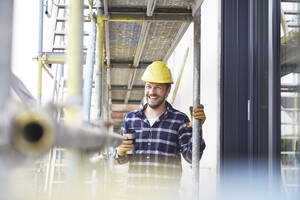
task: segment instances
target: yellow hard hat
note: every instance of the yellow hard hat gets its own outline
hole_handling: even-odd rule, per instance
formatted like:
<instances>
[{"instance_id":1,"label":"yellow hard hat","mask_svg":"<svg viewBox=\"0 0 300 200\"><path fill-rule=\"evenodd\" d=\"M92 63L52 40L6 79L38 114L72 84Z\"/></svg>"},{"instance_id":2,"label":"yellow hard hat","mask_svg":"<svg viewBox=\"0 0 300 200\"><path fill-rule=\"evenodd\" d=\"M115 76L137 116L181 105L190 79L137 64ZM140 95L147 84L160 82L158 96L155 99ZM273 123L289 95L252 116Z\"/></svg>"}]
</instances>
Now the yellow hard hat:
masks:
<instances>
[{"instance_id":1,"label":"yellow hard hat","mask_svg":"<svg viewBox=\"0 0 300 200\"><path fill-rule=\"evenodd\" d=\"M141 79L146 82L161 83L173 83L172 75L170 70L164 62L160 61L155 61L147 67Z\"/></svg>"}]
</instances>

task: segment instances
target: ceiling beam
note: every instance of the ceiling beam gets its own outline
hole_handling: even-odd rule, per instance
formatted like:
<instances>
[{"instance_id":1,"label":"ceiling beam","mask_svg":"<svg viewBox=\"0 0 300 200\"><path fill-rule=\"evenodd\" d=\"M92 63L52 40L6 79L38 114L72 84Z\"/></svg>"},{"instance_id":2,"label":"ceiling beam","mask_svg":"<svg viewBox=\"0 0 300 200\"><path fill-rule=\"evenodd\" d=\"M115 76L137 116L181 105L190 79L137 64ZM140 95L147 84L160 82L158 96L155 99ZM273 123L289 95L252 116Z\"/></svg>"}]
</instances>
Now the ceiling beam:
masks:
<instances>
[{"instance_id":1,"label":"ceiling beam","mask_svg":"<svg viewBox=\"0 0 300 200\"><path fill-rule=\"evenodd\" d=\"M197 16L200 12L202 4L204 0L195 0L194 2L193 9L192 14L193 12L193 16Z\"/></svg>"},{"instance_id":2,"label":"ceiling beam","mask_svg":"<svg viewBox=\"0 0 300 200\"><path fill-rule=\"evenodd\" d=\"M112 104L124 104L124 99L112 99ZM135 104L136 105L141 103L141 101L139 100L128 100L128 103L126 104Z\"/></svg>"},{"instance_id":3,"label":"ceiling beam","mask_svg":"<svg viewBox=\"0 0 300 200\"><path fill-rule=\"evenodd\" d=\"M132 69L133 63L131 62L114 61L113 61L111 61L110 68L115 69ZM137 67L139 69L147 69L145 68L152 63L149 62L148 64L148 62L146 63L139 63Z\"/></svg>"},{"instance_id":4,"label":"ceiling beam","mask_svg":"<svg viewBox=\"0 0 300 200\"><path fill-rule=\"evenodd\" d=\"M111 85L111 89L109 90L129 90L127 85ZM133 85L131 89L132 90L142 90L142 92L145 88L145 86L143 85Z\"/></svg>"},{"instance_id":5,"label":"ceiling beam","mask_svg":"<svg viewBox=\"0 0 300 200\"><path fill-rule=\"evenodd\" d=\"M138 43L134 57L133 64L134 69L133 70L131 74L130 78L128 82L128 89L126 95L125 94L124 104L127 104L129 99L130 99L131 91L135 80L137 69L138 66L141 59L142 54L144 50L145 44L147 40L151 25L151 22L144 22L143 21L142 28ZM147 16L152 16L155 8L156 0L150 0L148 1L147 12Z\"/></svg>"},{"instance_id":6,"label":"ceiling beam","mask_svg":"<svg viewBox=\"0 0 300 200\"><path fill-rule=\"evenodd\" d=\"M152 16L154 12L156 4L156 1L158 0L148 0L147 7L147 11L146 12L147 16Z\"/></svg>"},{"instance_id":7,"label":"ceiling beam","mask_svg":"<svg viewBox=\"0 0 300 200\"><path fill-rule=\"evenodd\" d=\"M176 22L176 21L180 22L185 21L189 22L193 20L192 15L189 13L155 13L151 16L147 16L146 14L140 13L110 13L110 14L109 18L104 19L107 21L124 22L163 22L172 21Z\"/></svg>"},{"instance_id":8,"label":"ceiling beam","mask_svg":"<svg viewBox=\"0 0 300 200\"><path fill-rule=\"evenodd\" d=\"M42 56L39 58L36 59L41 59L41 61L45 64L65 64L66 60L66 54L63 52L42 52ZM83 58L85 62L86 59L86 53L83 53Z\"/></svg>"},{"instance_id":9,"label":"ceiling beam","mask_svg":"<svg viewBox=\"0 0 300 200\"><path fill-rule=\"evenodd\" d=\"M146 9L141 7L109 7L108 9L109 13L131 13L142 14L147 13L147 7ZM155 9L155 13L162 14L175 13L180 14L178 13L185 14L192 14L192 10L190 9L183 8L179 8L161 7L156 7Z\"/></svg>"},{"instance_id":10,"label":"ceiling beam","mask_svg":"<svg viewBox=\"0 0 300 200\"><path fill-rule=\"evenodd\" d=\"M288 2L286 3L293 2L300 2L300 0L281 0L281 2Z\"/></svg>"},{"instance_id":11,"label":"ceiling beam","mask_svg":"<svg viewBox=\"0 0 300 200\"><path fill-rule=\"evenodd\" d=\"M300 91L300 85L281 85L281 92L291 92L296 93Z\"/></svg>"}]
</instances>

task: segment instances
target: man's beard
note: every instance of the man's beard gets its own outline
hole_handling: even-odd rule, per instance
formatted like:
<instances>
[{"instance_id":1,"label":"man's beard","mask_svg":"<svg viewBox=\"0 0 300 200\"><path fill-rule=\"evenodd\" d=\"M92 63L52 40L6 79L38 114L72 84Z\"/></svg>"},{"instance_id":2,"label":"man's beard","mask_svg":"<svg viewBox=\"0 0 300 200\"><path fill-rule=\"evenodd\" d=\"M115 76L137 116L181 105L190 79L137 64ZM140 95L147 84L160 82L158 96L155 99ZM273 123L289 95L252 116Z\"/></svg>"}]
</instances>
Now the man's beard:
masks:
<instances>
[{"instance_id":1,"label":"man's beard","mask_svg":"<svg viewBox=\"0 0 300 200\"><path fill-rule=\"evenodd\" d=\"M150 108L155 109L157 108L164 103L165 99L160 100L160 101L153 105L150 105L148 99L150 97L147 97L147 101Z\"/></svg>"}]
</instances>

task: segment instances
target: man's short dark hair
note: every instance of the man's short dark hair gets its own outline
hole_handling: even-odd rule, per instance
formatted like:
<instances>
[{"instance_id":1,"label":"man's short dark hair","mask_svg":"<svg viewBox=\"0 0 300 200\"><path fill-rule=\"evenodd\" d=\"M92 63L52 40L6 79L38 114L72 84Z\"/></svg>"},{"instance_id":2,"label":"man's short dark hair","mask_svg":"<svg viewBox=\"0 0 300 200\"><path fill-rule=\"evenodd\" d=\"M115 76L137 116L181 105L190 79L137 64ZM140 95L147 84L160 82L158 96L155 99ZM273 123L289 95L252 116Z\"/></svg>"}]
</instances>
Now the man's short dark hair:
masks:
<instances>
[{"instance_id":1,"label":"man's short dark hair","mask_svg":"<svg viewBox=\"0 0 300 200\"><path fill-rule=\"evenodd\" d=\"M170 86L171 88L171 83L166 83L166 88L167 90Z\"/></svg>"}]
</instances>

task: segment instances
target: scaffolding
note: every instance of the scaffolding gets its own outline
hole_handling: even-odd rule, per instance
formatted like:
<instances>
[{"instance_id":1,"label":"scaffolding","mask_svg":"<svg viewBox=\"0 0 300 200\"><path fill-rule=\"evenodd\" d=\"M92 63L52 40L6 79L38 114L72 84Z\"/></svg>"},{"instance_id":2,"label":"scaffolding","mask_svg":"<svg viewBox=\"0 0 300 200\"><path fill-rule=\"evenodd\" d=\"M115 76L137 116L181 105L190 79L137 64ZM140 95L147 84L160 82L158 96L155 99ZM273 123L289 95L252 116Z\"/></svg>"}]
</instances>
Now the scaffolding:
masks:
<instances>
[{"instance_id":1,"label":"scaffolding","mask_svg":"<svg viewBox=\"0 0 300 200\"><path fill-rule=\"evenodd\" d=\"M99 128L103 128L103 121L116 120L112 127L105 127L106 134L113 138L112 134L119 131L125 113L135 109L143 102L144 90L143 83L140 78L147 65L156 60L167 61L173 51L191 23L195 23L195 51L194 106L198 105L200 101L200 18L199 14L203 0L187 1L167 0L163 1L151 0L147 1L97 0L51 0L39 0L39 42L37 59L38 69L38 86L37 102L40 107L44 107L43 96L45 92L43 82L44 74L49 75L53 82L51 109L50 116L55 124L64 124L56 128L61 132L72 132L79 133L87 131L92 133ZM99 182L99 177L106 183L110 182L108 174L113 164L113 148L119 143L111 140L110 148L106 148L92 157L101 161L103 174L97 174L98 170L93 167L88 170L88 177L80 172L80 168L72 169L72 174L77 174L80 179L70 179L70 166L79 166L90 154L82 155L82 151L91 148L96 144L90 141L90 146L86 149L78 140L67 141L66 136L63 136L53 143L48 155L37 164L36 180L43 179L43 185L36 183L38 193L48 193L48 199L56 199L61 192L68 190L64 185L79 187L79 182L90 184L93 189L92 198L96 197L95 185ZM194 184L194 198L199 199L199 152L193 151L193 167L195 175ZM195 120L194 127L194 141L197 145L199 120ZM45 24L45 17L52 20L52 28ZM51 39L45 37L45 33L51 31ZM44 47L45 41L50 42L50 48ZM71 151L64 149L76 146L75 150ZM77 194L69 191L72 198ZM106 186L102 184L103 191Z\"/></svg>"}]
</instances>

